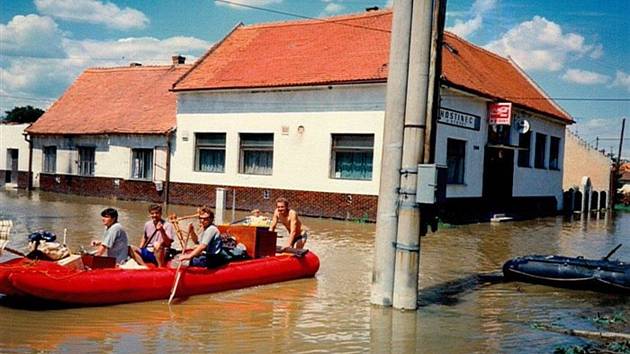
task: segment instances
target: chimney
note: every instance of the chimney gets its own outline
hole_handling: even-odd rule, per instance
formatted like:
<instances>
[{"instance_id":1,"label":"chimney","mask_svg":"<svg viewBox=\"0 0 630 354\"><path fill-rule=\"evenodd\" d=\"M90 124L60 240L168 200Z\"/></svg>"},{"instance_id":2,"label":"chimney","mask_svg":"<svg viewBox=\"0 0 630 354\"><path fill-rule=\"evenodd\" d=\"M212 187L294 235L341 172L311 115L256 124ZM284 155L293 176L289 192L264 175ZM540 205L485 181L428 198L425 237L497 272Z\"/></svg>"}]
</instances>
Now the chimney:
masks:
<instances>
[{"instance_id":1,"label":"chimney","mask_svg":"<svg viewBox=\"0 0 630 354\"><path fill-rule=\"evenodd\" d=\"M179 55L175 55L173 56L172 57L172 64L175 65L185 64L186 57Z\"/></svg>"},{"instance_id":2,"label":"chimney","mask_svg":"<svg viewBox=\"0 0 630 354\"><path fill-rule=\"evenodd\" d=\"M131 67L138 67L142 66L142 64L138 62L132 62L128 65Z\"/></svg>"}]
</instances>

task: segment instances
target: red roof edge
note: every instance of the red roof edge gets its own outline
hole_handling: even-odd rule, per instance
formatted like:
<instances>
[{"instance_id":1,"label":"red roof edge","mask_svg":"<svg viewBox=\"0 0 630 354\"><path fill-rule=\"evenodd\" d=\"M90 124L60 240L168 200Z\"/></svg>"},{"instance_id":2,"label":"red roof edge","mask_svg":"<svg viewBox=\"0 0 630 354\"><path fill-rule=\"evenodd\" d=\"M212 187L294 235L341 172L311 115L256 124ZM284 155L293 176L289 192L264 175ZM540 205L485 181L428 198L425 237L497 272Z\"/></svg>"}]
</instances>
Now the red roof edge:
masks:
<instances>
[{"instance_id":1,"label":"red roof edge","mask_svg":"<svg viewBox=\"0 0 630 354\"><path fill-rule=\"evenodd\" d=\"M542 96L546 98L551 105L552 105L559 111L565 115L565 117L559 117L569 124L573 124L576 122L567 111L566 111L549 96L525 71L508 55L507 59L510 64L533 86Z\"/></svg>"},{"instance_id":2,"label":"red roof edge","mask_svg":"<svg viewBox=\"0 0 630 354\"><path fill-rule=\"evenodd\" d=\"M471 93L480 97L484 97L488 99L497 100L509 100L509 98L494 96L487 93L478 91L465 86L456 84L450 81L447 78L443 77L441 79L442 84L445 84L446 86L454 88L461 91ZM573 121L569 122L566 117L561 116L535 109L528 106L523 105L516 102L512 102L514 106L518 107L522 109L534 112L544 116L550 116L559 120L565 123L571 124L575 122Z\"/></svg>"},{"instance_id":3,"label":"red roof edge","mask_svg":"<svg viewBox=\"0 0 630 354\"><path fill-rule=\"evenodd\" d=\"M230 86L215 88L191 88L172 90L173 91L181 92L194 91L213 91L236 90L241 90L245 89L250 90L262 90L272 88L276 89L280 88L303 87L310 86L344 85L356 85L378 83L386 83L387 79L366 79L364 80L331 81L297 83L288 85L284 83L282 84L262 86L253 86L249 85L243 86Z\"/></svg>"},{"instance_id":4,"label":"red roof edge","mask_svg":"<svg viewBox=\"0 0 630 354\"><path fill-rule=\"evenodd\" d=\"M177 89L175 86L185 78L213 52L224 42L239 28L244 26L243 22L239 22L219 41L214 44L208 49L204 55L197 60L187 72L183 74L180 78L174 82L170 91L179 91L182 89Z\"/></svg>"}]
</instances>

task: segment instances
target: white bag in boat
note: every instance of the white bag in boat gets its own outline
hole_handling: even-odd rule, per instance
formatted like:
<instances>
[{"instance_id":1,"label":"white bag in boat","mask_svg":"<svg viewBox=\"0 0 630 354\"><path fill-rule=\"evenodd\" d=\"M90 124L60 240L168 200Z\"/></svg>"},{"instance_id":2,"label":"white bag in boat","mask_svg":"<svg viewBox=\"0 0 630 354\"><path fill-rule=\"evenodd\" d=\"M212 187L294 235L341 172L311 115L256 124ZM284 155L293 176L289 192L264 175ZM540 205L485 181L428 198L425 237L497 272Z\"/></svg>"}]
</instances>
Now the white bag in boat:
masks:
<instances>
[{"instance_id":1,"label":"white bag in boat","mask_svg":"<svg viewBox=\"0 0 630 354\"><path fill-rule=\"evenodd\" d=\"M58 260L66 257L70 255L70 251L66 246L61 244L57 242L50 242L40 241L37 249L46 255L49 259L54 260ZM35 250L36 242L30 242L28 247L31 252Z\"/></svg>"}]
</instances>

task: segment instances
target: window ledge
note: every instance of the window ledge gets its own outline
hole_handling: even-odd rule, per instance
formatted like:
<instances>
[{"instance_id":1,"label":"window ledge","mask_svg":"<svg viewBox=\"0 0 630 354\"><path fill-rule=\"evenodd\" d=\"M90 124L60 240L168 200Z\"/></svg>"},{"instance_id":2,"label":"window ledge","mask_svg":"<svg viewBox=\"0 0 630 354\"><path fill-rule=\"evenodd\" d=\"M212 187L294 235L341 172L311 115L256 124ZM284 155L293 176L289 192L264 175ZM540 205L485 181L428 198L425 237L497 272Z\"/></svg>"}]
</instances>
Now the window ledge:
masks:
<instances>
[{"instance_id":1,"label":"window ledge","mask_svg":"<svg viewBox=\"0 0 630 354\"><path fill-rule=\"evenodd\" d=\"M447 183L447 186L465 186L463 187L467 186L467 183Z\"/></svg>"}]
</instances>

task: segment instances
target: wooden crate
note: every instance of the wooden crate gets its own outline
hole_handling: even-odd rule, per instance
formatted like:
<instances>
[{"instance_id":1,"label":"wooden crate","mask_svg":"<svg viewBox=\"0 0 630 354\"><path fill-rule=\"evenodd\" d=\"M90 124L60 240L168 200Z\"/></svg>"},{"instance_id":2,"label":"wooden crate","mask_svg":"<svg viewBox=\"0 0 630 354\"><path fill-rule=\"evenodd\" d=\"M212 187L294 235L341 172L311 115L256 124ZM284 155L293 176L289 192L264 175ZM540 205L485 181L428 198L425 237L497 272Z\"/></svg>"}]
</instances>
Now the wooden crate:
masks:
<instances>
[{"instance_id":1,"label":"wooden crate","mask_svg":"<svg viewBox=\"0 0 630 354\"><path fill-rule=\"evenodd\" d=\"M244 244L247 248L247 253L254 258L259 258L271 256L274 256L276 252L277 233L269 231L267 227L261 227L241 225L219 225L218 227L221 232L229 234L236 237L237 241Z\"/></svg>"}]
</instances>

